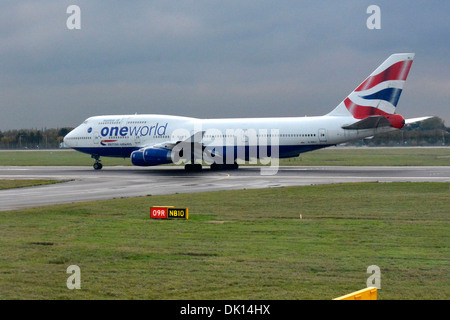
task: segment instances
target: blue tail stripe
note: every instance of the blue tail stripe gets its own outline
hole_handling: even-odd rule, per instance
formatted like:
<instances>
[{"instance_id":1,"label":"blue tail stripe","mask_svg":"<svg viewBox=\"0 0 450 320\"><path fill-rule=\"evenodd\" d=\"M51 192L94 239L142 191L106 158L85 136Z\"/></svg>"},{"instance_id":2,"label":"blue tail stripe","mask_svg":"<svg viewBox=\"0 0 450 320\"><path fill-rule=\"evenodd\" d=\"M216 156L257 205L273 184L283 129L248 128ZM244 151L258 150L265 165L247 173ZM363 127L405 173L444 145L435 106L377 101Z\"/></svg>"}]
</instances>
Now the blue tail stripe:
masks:
<instances>
[{"instance_id":1,"label":"blue tail stripe","mask_svg":"<svg viewBox=\"0 0 450 320\"><path fill-rule=\"evenodd\" d=\"M370 100L384 100L391 103L392 105L397 106L398 101L402 92L402 89L396 88L387 88L373 94L365 96L361 96L362 98Z\"/></svg>"}]
</instances>

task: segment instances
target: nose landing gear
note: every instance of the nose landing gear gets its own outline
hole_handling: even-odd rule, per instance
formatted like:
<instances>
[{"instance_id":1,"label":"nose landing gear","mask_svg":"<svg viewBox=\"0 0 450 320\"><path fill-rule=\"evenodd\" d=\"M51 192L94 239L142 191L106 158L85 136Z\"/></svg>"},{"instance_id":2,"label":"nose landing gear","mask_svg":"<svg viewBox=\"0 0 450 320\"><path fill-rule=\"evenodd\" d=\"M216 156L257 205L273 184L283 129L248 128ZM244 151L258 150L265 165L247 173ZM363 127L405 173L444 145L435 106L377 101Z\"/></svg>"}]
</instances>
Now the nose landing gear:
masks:
<instances>
[{"instance_id":1,"label":"nose landing gear","mask_svg":"<svg viewBox=\"0 0 450 320\"><path fill-rule=\"evenodd\" d=\"M96 160L93 166L94 169L97 170L101 170L103 166L100 161L100 156L98 155L91 155L92 158Z\"/></svg>"}]
</instances>

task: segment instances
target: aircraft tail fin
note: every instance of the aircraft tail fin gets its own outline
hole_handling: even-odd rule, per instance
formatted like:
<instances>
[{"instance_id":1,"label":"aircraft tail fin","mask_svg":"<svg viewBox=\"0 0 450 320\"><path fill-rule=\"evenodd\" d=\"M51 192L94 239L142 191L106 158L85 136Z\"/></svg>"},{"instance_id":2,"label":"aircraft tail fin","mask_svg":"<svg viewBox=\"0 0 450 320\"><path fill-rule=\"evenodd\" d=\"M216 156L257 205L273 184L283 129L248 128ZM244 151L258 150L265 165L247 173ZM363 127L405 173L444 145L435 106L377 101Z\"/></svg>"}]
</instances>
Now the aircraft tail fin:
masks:
<instances>
[{"instance_id":1,"label":"aircraft tail fin","mask_svg":"<svg viewBox=\"0 0 450 320\"><path fill-rule=\"evenodd\" d=\"M415 55L414 53L401 53L392 55L387 59L371 74L332 111L327 115L332 116L351 116L356 119L364 119L375 116L390 116L395 114L396 108Z\"/></svg>"}]
</instances>

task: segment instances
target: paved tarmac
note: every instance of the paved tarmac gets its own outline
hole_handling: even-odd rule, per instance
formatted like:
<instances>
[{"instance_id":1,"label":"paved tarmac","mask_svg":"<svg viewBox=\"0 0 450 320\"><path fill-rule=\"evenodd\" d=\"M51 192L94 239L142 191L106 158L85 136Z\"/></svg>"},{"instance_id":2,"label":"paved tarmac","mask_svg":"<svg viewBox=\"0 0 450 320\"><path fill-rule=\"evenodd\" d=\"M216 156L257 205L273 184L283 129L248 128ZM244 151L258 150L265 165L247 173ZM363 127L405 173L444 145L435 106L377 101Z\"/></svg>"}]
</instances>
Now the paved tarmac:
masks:
<instances>
[{"instance_id":1,"label":"paved tarmac","mask_svg":"<svg viewBox=\"0 0 450 320\"><path fill-rule=\"evenodd\" d=\"M25 167L3 166L0 170L0 179L47 179L72 180L68 182L42 186L4 190L0 191L0 211L10 210L62 203L127 197L181 193L192 193L209 191L245 189L337 183L371 181L387 182L400 181L417 181L450 182L450 167L329 167L302 167L294 166L278 167L276 174L270 175L265 174L260 167L242 167L238 170L222 171L212 171L208 168L196 173L185 172L183 167L170 166L145 168L123 166L105 167L101 170L95 171L90 167Z\"/></svg>"}]
</instances>

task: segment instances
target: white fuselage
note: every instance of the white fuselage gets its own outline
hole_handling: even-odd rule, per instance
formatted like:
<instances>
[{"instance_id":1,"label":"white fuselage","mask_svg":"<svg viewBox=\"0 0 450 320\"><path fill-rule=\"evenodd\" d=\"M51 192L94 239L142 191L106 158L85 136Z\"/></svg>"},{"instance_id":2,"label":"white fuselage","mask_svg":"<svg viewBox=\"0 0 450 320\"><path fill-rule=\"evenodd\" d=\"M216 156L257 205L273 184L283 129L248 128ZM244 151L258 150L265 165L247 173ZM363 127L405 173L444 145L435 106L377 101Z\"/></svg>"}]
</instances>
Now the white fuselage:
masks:
<instances>
[{"instance_id":1,"label":"white fuselage","mask_svg":"<svg viewBox=\"0 0 450 320\"><path fill-rule=\"evenodd\" d=\"M202 142L208 148L215 148L235 146L252 146L277 144L279 148L279 158L298 156L300 153L367 137L378 133L392 130L392 128L383 128L359 130L346 130L341 127L353 123L355 119L351 117L331 116L303 117L207 119L162 115L112 115L110 116L95 116L86 120L67 135L64 140L68 146L82 152L97 156L130 157L132 152L141 148L158 145L170 142L183 141L197 132L204 132Z\"/></svg>"}]
</instances>

